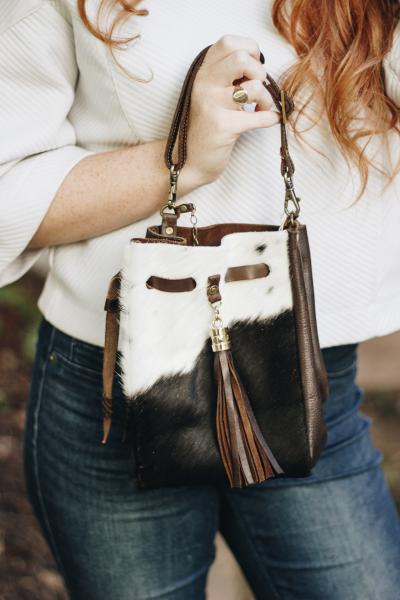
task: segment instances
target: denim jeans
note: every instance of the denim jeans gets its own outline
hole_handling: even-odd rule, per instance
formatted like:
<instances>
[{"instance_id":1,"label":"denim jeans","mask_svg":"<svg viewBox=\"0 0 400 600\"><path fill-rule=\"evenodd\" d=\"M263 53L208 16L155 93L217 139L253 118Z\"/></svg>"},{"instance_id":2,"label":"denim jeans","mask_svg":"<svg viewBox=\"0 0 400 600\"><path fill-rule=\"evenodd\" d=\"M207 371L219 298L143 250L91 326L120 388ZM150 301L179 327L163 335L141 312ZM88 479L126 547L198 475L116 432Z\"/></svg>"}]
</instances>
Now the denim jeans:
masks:
<instances>
[{"instance_id":1,"label":"denim jeans","mask_svg":"<svg viewBox=\"0 0 400 600\"><path fill-rule=\"evenodd\" d=\"M247 489L209 486L181 486L143 491L136 488L129 445L121 441L126 409L117 376L114 383L115 411L110 439L107 445L101 445L101 375L102 349L68 336L42 319L38 339L25 430L24 461L28 494L36 515L73 600L204 600L207 572L214 558L214 535L219 528L230 545L259 600L400 600L400 528L396 511L381 469L382 455L370 441L370 420L359 412L362 392L355 382L357 363L357 344L325 349L323 355L329 375L330 395L325 405L328 434L327 444L311 476L307 478L270 480Z\"/></svg>"}]
</instances>

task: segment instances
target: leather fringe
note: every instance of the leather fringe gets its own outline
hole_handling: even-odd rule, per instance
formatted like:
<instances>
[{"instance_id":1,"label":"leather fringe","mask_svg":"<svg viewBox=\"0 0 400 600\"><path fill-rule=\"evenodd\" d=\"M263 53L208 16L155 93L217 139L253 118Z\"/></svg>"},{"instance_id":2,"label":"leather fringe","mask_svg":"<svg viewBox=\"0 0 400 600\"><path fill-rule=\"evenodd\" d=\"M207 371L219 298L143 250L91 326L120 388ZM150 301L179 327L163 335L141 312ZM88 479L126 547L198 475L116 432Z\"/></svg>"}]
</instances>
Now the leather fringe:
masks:
<instances>
[{"instance_id":1,"label":"leather fringe","mask_svg":"<svg viewBox=\"0 0 400 600\"><path fill-rule=\"evenodd\" d=\"M221 456L231 487L242 487L252 484L259 483L284 472L265 441L257 423L246 393L237 373L230 350L215 351L214 364L217 386L217 436Z\"/></svg>"},{"instance_id":2,"label":"leather fringe","mask_svg":"<svg viewBox=\"0 0 400 600\"><path fill-rule=\"evenodd\" d=\"M106 444L108 440L111 428L112 421L113 405L112 393L114 373L116 362L119 332L119 292L121 280L120 272L116 274L110 281L108 292L105 304L106 316L105 341L104 347L102 372L103 388L102 404L103 428L102 444Z\"/></svg>"}]
</instances>

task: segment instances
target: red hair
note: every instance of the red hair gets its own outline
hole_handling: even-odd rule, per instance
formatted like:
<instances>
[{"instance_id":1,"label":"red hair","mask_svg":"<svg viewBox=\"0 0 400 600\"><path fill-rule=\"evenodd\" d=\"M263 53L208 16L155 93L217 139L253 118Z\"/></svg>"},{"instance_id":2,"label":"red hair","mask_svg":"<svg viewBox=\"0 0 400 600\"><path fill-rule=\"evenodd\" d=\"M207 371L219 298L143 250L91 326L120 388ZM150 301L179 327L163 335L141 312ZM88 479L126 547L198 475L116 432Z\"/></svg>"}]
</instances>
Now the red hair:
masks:
<instances>
[{"instance_id":1,"label":"red hair","mask_svg":"<svg viewBox=\"0 0 400 600\"><path fill-rule=\"evenodd\" d=\"M386 94L383 71L383 59L392 46L394 30L399 18L399 0L322 0L316 10L314 0L274 0L272 13L274 25L281 34L294 48L298 56L296 64L285 73L282 79L282 85L290 95L300 96L300 92L307 92L297 115L305 114L311 98L317 96L320 100L321 109L327 116L332 134L347 159L356 164L360 173L363 191L367 183L369 167L373 165L365 153L365 148L373 134L385 134L392 130L400 134L400 110ZM117 26L131 15L144 16L149 14L148 9L135 9L138 0L101 0L97 23L91 23L87 16L85 8L86 0L78 0L79 13L86 26L92 34L112 48L135 38L121 39L114 35ZM116 11L108 30L103 30L100 25L102 17L111 11ZM387 173L392 179L400 168L398 164L395 170ZM314 66L319 66L322 71L316 74Z\"/></svg>"},{"instance_id":2,"label":"red hair","mask_svg":"<svg viewBox=\"0 0 400 600\"><path fill-rule=\"evenodd\" d=\"M78 0L78 11L83 22L89 31L97 38L108 45L111 49L117 47L138 37L137 35L129 38L118 38L114 36L116 28L126 20L130 15L145 16L149 14L148 9L136 9L135 6L140 0L100 0L99 10L95 24L89 19L86 10L86 4L87 0ZM106 19L105 18L116 8L115 16L110 25L105 31L101 26L101 21Z\"/></svg>"}]
</instances>

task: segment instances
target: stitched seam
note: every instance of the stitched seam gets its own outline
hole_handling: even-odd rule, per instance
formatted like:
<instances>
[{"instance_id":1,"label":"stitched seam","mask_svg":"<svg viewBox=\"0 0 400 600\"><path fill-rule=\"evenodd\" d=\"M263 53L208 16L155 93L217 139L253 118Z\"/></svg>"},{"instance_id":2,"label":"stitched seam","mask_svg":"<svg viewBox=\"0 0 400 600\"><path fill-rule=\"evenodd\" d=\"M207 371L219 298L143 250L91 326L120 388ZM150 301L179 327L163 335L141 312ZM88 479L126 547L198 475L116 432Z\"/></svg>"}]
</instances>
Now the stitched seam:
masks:
<instances>
[{"instance_id":1,"label":"stitched seam","mask_svg":"<svg viewBox=\"0 0 400 600\"><path fill-rule=\"evenodd\" d=\"M160 599L177 591L179 592L183 590L188 585L195 583L197 579L201 577L204 573L208 573L209 570L213 561L209 561L206 565L197 570L194 579L191 575L183 579L179 586L170 586L159 594L155 595L152 594L146 597L146 600L155 600Z\"/></svg>"},{"instance_id":2,"label":"stitched seam","mask_svg":"<svg viewBox=\"0 0 400 600\"><path fill-rule=\"evenodd\" d=\"M301 343L300 339L301 335L299 325L299 317L296 298L302 294L298 288L295 273L295 266L294 268L296 247L292 236L288 235L287 244L287 250L289 262L289 270L292 298L292 314L296 345L296 360L299 377L299 383L301 387L301 395L303 422L301 426L306 440L306 447L308 466L309 471L312 467L311 452L312 452L310 434L310 416L308 408L306 405L304 380L305 376L301 358ZM302 259L299 251L299 257ZM319 386L316 381L317 388Z\"/></svg>"},{"instance_id":3,"label":"stitched seam","mask_svg":"<svg viewBox=\"0 0 400 600\"><path fill-rule=\"evenodd\" d=\"M76 360L70 358L64 355L64 354L58 350L57 355L60 360L60 362L65 364L66 366L71 368L75 368L88 375L88 376L93 376L97 378L101 377L102 372L102 368L100 365L98 369L86 366L87 365L82 364Z\"/></svg>"},{"instance_id":4,"label":"stitched seam","mask_svg":"<svg viewBox=\"0 0 400 600\"><path fill-rule=\"evenodd\" d=\"M56 0L48 0L50 4L53 9L63 20L71 29L72 30L73 30L72 23L72 19L70 22L57 6L56 4Z\"/></svg>"},{"instance_id":5,"label":"stitched seam","mask_svg":"<svg viewBox=\"0 0 400 600\"><path fill-rule=\"evenodd\" d=\"M334 379L340 377L349 373L354 369L358 368L357 367L358 358L356 357L353 362L349 365L340 369L335 371L331 371L327 370L328 378L329 379Z\"/></svg>"},{"instance_id":6,"label":"stitched seam","mask_svg":"<svg viewBox=\"0 0 400 600\"><path fill-rule=\"evenodd\" d=\"M106 49L107 54L105 56L106 65L108 73L112 81L115 95L122 114L130 131L139 139L141 137L135 129L132 124L122 103L120 95L118 89L118 87L112 67L112 62L113 58L110 54L110 50ZM140 140L139 144L143 142Z\"/></svg>"},{"instance_id":7,"label":"stitched seam","mask_svg":"<svg viewBox=\"0 0 400 600\"><path fill-rule=\"evenodd\" d=\"M242 514L238 510L237 512L235 504L230 498L229 494L224 494L227 501L230 504L232 512L236 515L237 522L241 524L242 534L248 538L249 544L253 549L254 558L258 565L260 572L270 588L275 597L269 600L281 600L281 597L279 596L275 586L272 581L271 576L267 573L265 568L260 558L259 553L253 541L252 537L248 533L248 527L246 527L246 521Z\"/></svg>"},{"instance_id":8,"label":"stitched seam","mask_svg":"<svg viewBox=\"0 0 400 600\"><path fill-rule=\"evenodd\" d=\"M338 473L325 476L319 476L314 474L308 477L295 479L291 478L289 482L284 478L280 478L275 480L271 480L270 485L270 489L281 489L285 487L291 488L300 486L304 487L316 485L320 485L326 482L351 477L376 468L380 468L383 458L382 452L378 449L378 453L373 460L362 466L354 467L349 470Z\"/></svg>"},{"instance_id":9,"label":"stitched seam","mask_svg":"<svg viewBox=\"0 0 400 600\"><path fill-rule=\"evenodd\" d=\"M355 441L356 441L364 435L370 430L371 426L372 419L364 415L363 416L365 420L363 424L361 429L354 435L352 437L332 446L326 446L320 456L328 456L335 453L335 452L343 449L350 445Z\"/></svg>"},{"instance_id":10,"label":"stitched seam","mask_svg":"<svg viewBox=\"0 0 400 600\"><path fill-rule=\"evenodd\" d=\"M67 25L72 26L59 11L55 7L52 0L45 0L45 3L32 9L26 14L21 17L4 30L0 30L0 38L10 32L24 21L35 15L40 11L50 6L64 21Z\"/></svg>"},{"instance_id":11,"label":"stitched seam","mask_svg":"<svg viewBox=\"0 0 400 600\"><path fill-rule=\"evenodd\" d=\"M326 418L325 420L328 430L335 427L344 421L350 418L355 414L359 412L361 403L362 403L362 399L360 398L361 399L357 401L357 403L351 410L341 413L340 416L332 420Z\"/></svg>"},{"instance_id":12,"label":"stitched seam","mask_svg":"<svg viewBox=\"0 0 400 600\"><path fill-rule=\"evenodd\" d=\"M10 32L15 27L19 25L20 23L34 15L45 7L42 5L34 8L26 14L21 17L4 30L0 31L0 37Z\"/></svg>"},{"instance_id":13,"label":"stitched seam","mask_svg":"<svg viewBox=\"0 0 400 600\"><path fill-rule=\"evenodd\" d=\"M50 525L44 500L40 484L39 467L37 456L38 437L39 429L38 422L41 409L45 379L48 366L48 360L46 356L42 370L40 383L38 391L38 400L35 408L34 415L32 442L33 468L37 495L47 533L51 541L52 549L61 572L66 583L67 580L65 570L58 551L53 532ZM52 351L56 329L53 328L50 339L48 350Z\"/></svg>"}]
</instances>

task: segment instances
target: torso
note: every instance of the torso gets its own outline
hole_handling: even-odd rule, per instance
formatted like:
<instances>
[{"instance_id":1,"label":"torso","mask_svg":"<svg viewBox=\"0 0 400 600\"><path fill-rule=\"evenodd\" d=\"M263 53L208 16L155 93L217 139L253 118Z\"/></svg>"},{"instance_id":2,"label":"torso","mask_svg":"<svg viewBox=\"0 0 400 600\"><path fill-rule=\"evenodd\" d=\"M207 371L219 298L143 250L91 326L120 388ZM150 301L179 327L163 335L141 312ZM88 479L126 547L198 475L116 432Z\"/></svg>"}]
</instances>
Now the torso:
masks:
<instances>
[{"instance_id":1,"label":"torso","mask_svg":"<svg viewBox=\"0 0 400 600\"><path fill-rule=\"evenodd\" d=\"M271 0L255 0L250 3L234 3L230 0L212 1L146 0L136 6L149 8L149 16L131 18L127 27L128 33L139 32L142 37L115 54L122 66L137 76L147 79L153 74L151 81L144 83L130 79L113 61L107 48L85 29L76 12L76 0L59 0L59 4L71 20L80 75L75 98L69 117L76 131L78 144L93 151L99 151L166 138L184 77L193 58L203 48L228 32L255 38L266 58L265 68L276 78L295 60L294 50L276 32L271 21ZM400 221L399 180L383 198L381 193L382 181L377 177L371 179L367 193L355 207L345 210L354 200L358 182L354 172L352 180L342 156L332 141L327 125L323 121L304 136L309 146L303 146L289 135L297 171L295 181L301 201L301 220L308 225L314 271L318 321L322 346L356 342L400 326L400 315L391 316L389 322L382 321L382 311L393 312L395 299L400 300L400 284L382 283L385 277L400 280L400 269L395 258L400 252L395 223ZM131 237L143 235L148 224L159 223L158 212L145 220L96 239L53 249L51 272L39 304L48 320L68 333L99 345L103 343L103 305L109 278L119 270L124 245ZM227 168L218 180L187 195L184 200L196 203L200 225L228 221L275 223L281 222L284 192L279 170L279 130L274 128L253 130L241 135L234 148ZM65 324L65 310L75 310L74 324ZM95 11L97 2L93 2L89 10Z\"/></svg>"}]
</instances>

